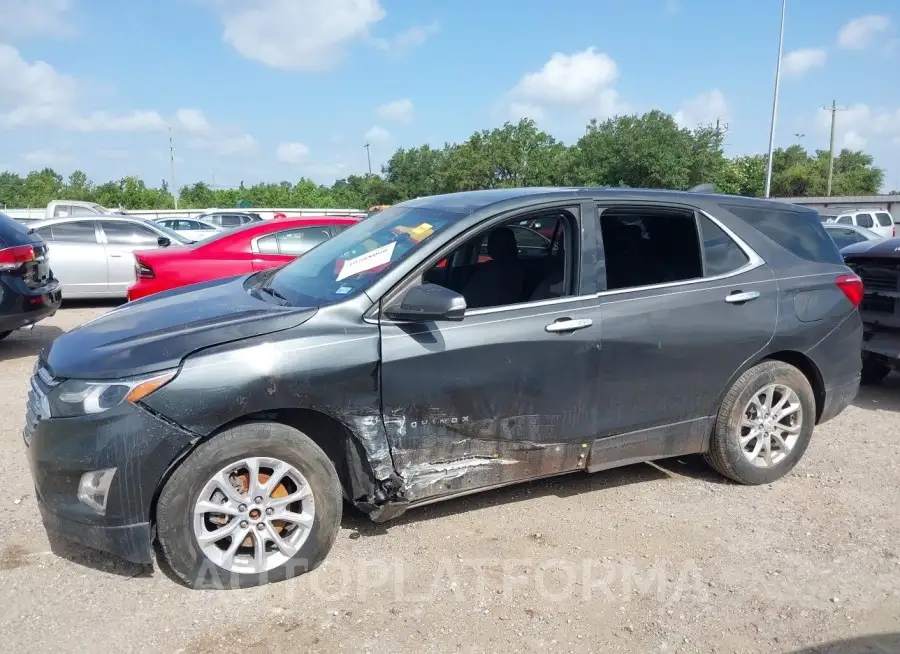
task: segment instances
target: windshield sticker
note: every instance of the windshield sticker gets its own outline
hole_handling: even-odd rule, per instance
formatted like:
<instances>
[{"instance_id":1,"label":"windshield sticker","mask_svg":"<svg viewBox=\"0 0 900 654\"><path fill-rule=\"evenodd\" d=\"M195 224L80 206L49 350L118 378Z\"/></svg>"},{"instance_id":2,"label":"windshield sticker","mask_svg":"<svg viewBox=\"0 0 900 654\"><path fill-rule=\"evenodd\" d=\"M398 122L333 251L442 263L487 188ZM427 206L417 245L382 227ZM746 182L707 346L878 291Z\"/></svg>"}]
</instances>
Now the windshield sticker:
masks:
<instances>
[{"instance_id":1,"label":"windshield sticker","mask_svg":"<svg viewBox=\"0 0 900 654\"><path fill-rule=\"evenodd\" d=\"M346 294L352 291L352 287L350 286L346 286L346 285L338 288L335 292L335 294L341 295Z\"/></svg>"},{"instance_id":2,"label":"windshield sticker","mask_svg":"<svg viewBox=\"0 0 900 654\"><path fill-rule=\"evenodd\" d=\"M430 223L423 223L413 228L400 226L394 228L395 231L407 234L410 239L415 242L418 243L433 234L434 228Z\"/></svg>"},{"instance_id":3,"label":"windshield sticker","mask_svg":"<svg viewBox=\"0 0 900 654\"><path fill-rule=\"evenodd\" d=\"M348 277L380 267L390 263L396 242L392 242L388 244L349 260L344 263L335 281L340 281Z\"/></svg>"}]
</instances>

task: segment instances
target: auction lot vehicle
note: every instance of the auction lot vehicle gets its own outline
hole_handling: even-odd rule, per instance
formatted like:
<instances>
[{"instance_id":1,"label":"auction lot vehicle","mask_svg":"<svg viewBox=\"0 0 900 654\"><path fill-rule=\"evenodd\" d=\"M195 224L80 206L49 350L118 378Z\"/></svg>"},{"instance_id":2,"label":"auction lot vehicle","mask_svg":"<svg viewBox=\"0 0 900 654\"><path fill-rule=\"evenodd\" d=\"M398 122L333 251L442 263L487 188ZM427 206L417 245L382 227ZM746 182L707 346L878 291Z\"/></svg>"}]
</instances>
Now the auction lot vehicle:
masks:
<instances>
[{"instance_id":1,"label":"auction lot vehicle","mask_svg":"<svg viewBox=\"0 0 900 654\"><path fill-rule=\"evenodd\" d=\"M892 238L896 236L896 232L893 219L891 215L888 211L881 209L875 210L858 210L841 212L841 214L830 220L830 223L841 225L853 225L870 230L885 238Z\"/></svg>"},{"instance_id":2,"label":"auction lot vehicle","mask_svg":"<svg viewBox=\"0 0 900 654\"><path fill-rule=\"evenodd\" d=\"M834 241L840 250L851 245L867 241L871 241L882 240L884 237L870 230L852 225L825 224L824 226L828 234Z\"/></svg>"},{"instance_id":3,"label":"auction lot vehicle","mask_svg":"<svg viewBox=\"0 0 900 654\"><path fill-rule=\"evenodd\" d=\"M0 213L0 340L5 339L15 330L32 325L55 314L61 302L59 283L54 277L49 264L48 248L39 235L6 215Z\"/></svg>"},{"instance_id":4,"label":"auction lot vehicle","mask_svg":"<svg viewBox=\"0 0 900 654\"><path fill-rule=\"evenodd\" d=\"M322 217L257 222L232 230L224 230L215 236L185 247L176 247L135 252L135 283L128 289L128 299L132 301L163 291L195 283L244 274L286 264L358 221L354 218Z\"/></svg>"},{"instance_id":5,"label":"auction lot vehicle","mask_svg":"<svg viewBox=\"0 0 900 654\"><path fill-rule=\"evenodd\" d=\"M198 219L224 229L235 229L256 222L260 222L264 220L258 213L238 210L224 210L222 211L211 211L197 216Z\"/></svg>"},{"instance_id":6,"label":"auction lot vehicle","mask_svg":"<svg viewBox=\"0 0 900 654\"><path fill-rule=\"evenodd\" d=\"M416 506L525 480L701 452L719 473L742 484L765 484L779 479L796 465L810 443L814 427L841 413L858 392L861 363L860 279L847 268L813 210L775 202L701 193L621 189L528 188L469 192L404 201L354 225L283 267L176 289L126 305L62 336L36 361L24 433L39 506L50 538L69 538L135 562L151 563L154 537L175 575L194 588L246 587L286 579L316 567L330 550L339 528L344 497L376 521L387 521ZM537 217L557 222L543 256L520 257L512 226Z\"/></svg>"},{"instance_id":7,"label":"auction lot vehicle","mask_svg":"<svg viewBox=\"0 0 900 654\"><path fill-rule=\"evenodd\" d=\"M880 383L892 370L900 370L900 238L875 241L866 241L843 249L842 253L847 264L864 282L864 295L860 308L860 312L864 327L862 382L868 384Z\"/></svg>"},{"instance_id":8,"label":"auction lot vehicle","mask_svg":"<svg viewBox=\"0 0 900 654\"><path fill-rule=\"evenodd\" d=\"M60 281L63 293L67 299L108 298L126 298L129 286L135 282L135 260L133 254L134 250L152 247L167 247L173 244L186 245L191 241L155 222L133 217L108 215L96 218L60 218L36 222L29 224L53 249L54 273Z\"/></svg>"},{"instance_id":9,"label":"auction lot vehicle","mask_svg":"<svg viewBox=\"0 0 900 654\"><path fill-rule=\"evenodd\" d=\"M222 231L220 227L197 219L182 217L178 218L158 218L154 222L174 231L186 239L197 242L215 235Z\"/></svg>"}]
</instances>

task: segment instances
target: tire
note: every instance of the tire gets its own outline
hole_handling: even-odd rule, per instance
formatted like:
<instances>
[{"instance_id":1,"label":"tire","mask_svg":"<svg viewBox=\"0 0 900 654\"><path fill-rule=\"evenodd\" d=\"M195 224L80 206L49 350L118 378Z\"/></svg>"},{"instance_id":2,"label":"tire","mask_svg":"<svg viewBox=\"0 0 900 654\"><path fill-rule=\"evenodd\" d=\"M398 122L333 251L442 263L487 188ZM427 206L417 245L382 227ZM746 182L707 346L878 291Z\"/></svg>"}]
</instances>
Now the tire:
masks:
<instances>
[{"instance_id":1,"label":"tire","mask_svg":"<svg viewBox=\"0 0 900 654\"><path fill-rule=\"evenodd\" d=\"M774 482L790 472L802 457L810 441L816 417L816 407L813 389L805 375L795 367L779 361L764 361L743 373L726 395L718 414L713 430L709 450L704 456L708 464L725 477L742 484L755 485ZM788 453L768 467L759 467L749 461L741 445L742 423L751 400L772 384L788 388L796 394L800 408L800 422L796 440ZM753 449L756 441L750 441L746 447ZM786 439L792 438L781 432Z\"/></svg>"},{"instance_id":2,"label":"tire","mask_svg":"<svg viewBox=\"0 0 900 654\"><path fill-rule=\"evenodd\" d=\"M0 333L0 340L2 340L8 337L12 332L10 331L3 331L1 332Z\"/></svg>"},{"instance_id":3,"label":"tire","mask_svg":"<svg viewBox=\"0 0 900 654\"><path fill-rule=\"evenodd\" d=\"M300 431L279 423L262 421L238 424L198 446L172 473L160 493L156 513L157 539L163 555L174 574L189 587L197 589L225 589L254 587L291 578L312 570L320 564L331 549L339 529L342 515L342 489L333 463L313 441ZM194 508L202 492L207 493L214 476L220 471L250 457L270 458L285 463L302 476L306 484L294 484L298 488L309 488L312 492L314 515L309 528L302 534L300 524L293 526L304 540L295 554L276 567L258 572L231 570L212 560L201 547L195 534ZM245 512L232 517L214 515L215 520L237 520L242 528L254 519L271 524L254 506L251 496L239 495L246 500ZM252 545L248 552L255 552L260 541L251 524L240 543ZM227 550L229 541L220 541L218 547ZM252 560L252 554L241 554L242 560ZM258 479L262 480L264 467L260 466ZM293 482L285 476L284 487ZM295 511L296 504L283 507ZM310 505L303 499L303 511ZM239 553L248 549L240 545ZM260 530L266 529L258 523Z\"/></svg>"},{"instance_id":4,"label":"tire","mask_svg":"<svg viewBox=\"0 0 900 654\"><path fill-rule=\"evenodd\" d=\"M877 360L870 358L864 358L861 373L861 383L865 385L873 385L881 382L891 373L891 368L885 364Z\"/></svg>"}]
</instances>

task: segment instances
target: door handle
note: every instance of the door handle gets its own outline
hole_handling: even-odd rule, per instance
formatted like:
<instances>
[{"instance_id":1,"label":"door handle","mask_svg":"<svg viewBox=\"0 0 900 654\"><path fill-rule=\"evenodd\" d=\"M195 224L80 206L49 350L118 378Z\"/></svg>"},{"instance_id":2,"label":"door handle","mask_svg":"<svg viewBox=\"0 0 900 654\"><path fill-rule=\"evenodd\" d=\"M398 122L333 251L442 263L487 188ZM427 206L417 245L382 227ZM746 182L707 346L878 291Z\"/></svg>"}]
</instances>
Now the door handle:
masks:
<instances>
[{"instance_id":1,"label":"door handle","mask_svg":"<svg viewBox=\"0 0 900 654\"><path fill-rule=\"evenodd\" d=\"M752 291L748 292L734 292L728 295L725 299L726 302L734 304L741 304L758 298L761 294L757 291Z\"/></svg>"},{"instance_id":2,"label":"door handle","mask_svg":"<svg viewBox=\"0 0 900 654\"><path fill-rule=\"evenodd\" d=\"M123 258L123 255L119 254L110 254L109 256L112 258Z\"/></svg>"},{"instance_id":3,"label":"door handle","mask_svg":"<svg viewBox=\"0 0 900 654\"><path fill-rule=\"evenodd\" d=\"M564 333L586 328L592 326L593 322L591 319L573 319L563 318L545 326L545 331L552 333Z\"/></svg>"}]
</instances>

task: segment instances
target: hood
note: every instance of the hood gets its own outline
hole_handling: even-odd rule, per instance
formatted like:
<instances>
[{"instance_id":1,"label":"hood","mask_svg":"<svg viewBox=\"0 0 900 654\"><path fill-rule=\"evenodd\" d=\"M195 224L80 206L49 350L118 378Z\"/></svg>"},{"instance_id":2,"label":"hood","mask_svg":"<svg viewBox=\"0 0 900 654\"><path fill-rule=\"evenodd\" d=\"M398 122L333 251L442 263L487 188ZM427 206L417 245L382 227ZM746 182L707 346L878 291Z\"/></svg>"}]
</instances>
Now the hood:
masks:
<instances>
[{"instance_id":1,"label":"hood","mask_svg":"<svg viewBox=\"0 0 900 654\"><path fill-rule=\"evenodd\" d=\"M856 255L870 257L880 257L895 258L900 257L900 238L893 238L889 239L880 239L860 242L841 249L841 254L846 258Z\"/></svg>"},{"instance_id":2,"label":"hood","mask_svg":"<svg viewBox=\"0 0 900 654\"><path fill-rule=\"evenodd\" d=\"M231 341L264 335L300 325L316 313L316 307L285 307L250 296L245 287L246 276L222 279L172 290L126 304L57 338L44 358L55 376L67 378L110 379L146 374L176 367L188 355L198 350Z\"/></svg>"}]
</instances>

